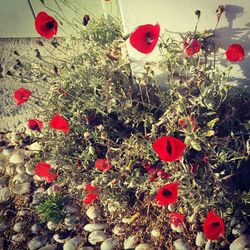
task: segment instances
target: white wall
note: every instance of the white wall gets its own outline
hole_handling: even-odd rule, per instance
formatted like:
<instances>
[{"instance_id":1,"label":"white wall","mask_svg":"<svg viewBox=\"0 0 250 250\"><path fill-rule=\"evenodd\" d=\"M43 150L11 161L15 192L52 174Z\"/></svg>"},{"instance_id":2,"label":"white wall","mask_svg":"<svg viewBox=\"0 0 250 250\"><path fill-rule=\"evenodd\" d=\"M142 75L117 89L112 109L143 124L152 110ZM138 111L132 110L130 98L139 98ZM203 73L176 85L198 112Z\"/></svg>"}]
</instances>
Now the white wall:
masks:
<instances>
[{"instance_id":1,"label":"white wall","mask_svg":"<svg viewBox=\"0 0 250 250\"><path fill-rule=\"evenodd\" d=\"M158 21L161 26L161 34L166 28L173 36L178 33L184 33L188 31L193 31L197 19L194 13L197 9L201 10L201 16L198 30L213 29L215 26L217 19L215 12L219 5L225 5L226 10L222 17L216 33L217 36L216 43L225 49L232 43L240 43L244 48L247 54L245 60L234 65L233 76L233 80L241 79L241 82L250 84L250 0L119 0L119 2L125 33L130 33L136 26L149 23L156 24ZM136 74L143 70L143 64L147 61L157 61L159 58L159 53L157 47L150 55L145 55L138 52L128 43L129 53L132 61L132 65ZM224 55L224 50L221 50L219 55L221 67L228 65Z\"/></svg>"},{"instance_id":2,"label":"white wall","mask_svg":"<svg viewBox=\"0 0 250 250\"><path fill-rule=\"evenodd\" d=\"M34 18L31 11L29 7L28 0L0 0L0 38L7 38L30 37L38 37L34 27ZM72 19L77 17L82 18L86 14L99 17L106 11L113 14L118 15L118 8L116 0L104 1L106 0L63 0L75 6L76 6L79 13L74 12L69 8L62 4L62 0L57 0L67 20L72 21ZM44 7L40 0L30 0L33 6L36 14L41 11L45 11L56 18L56 13L49 10ZM68 25L65 22L63 26L67 33L63 32L63 30L59 28L58 36L63 36L74 33L74 30ZM55 0L44 0L45 3L54 10L62 14L55 2Z\"/></svg>"}]
</instances>

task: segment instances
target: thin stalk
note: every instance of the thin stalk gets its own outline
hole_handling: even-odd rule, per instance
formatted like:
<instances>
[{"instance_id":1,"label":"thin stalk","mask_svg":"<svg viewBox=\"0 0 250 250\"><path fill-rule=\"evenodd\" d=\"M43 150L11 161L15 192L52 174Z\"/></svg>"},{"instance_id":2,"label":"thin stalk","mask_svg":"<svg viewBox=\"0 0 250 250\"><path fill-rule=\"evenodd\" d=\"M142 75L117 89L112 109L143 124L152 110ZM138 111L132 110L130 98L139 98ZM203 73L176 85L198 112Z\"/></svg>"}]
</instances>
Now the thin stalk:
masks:
<instances>
[{"instance_id":1,"label":"thin stalk","mask_svg":"<svg viewBox=\"0 0 250 250\"><path fill-rule=\"evenodd\" d=\"M36 16L36 15L32 4L30 0L28 0L28 3L31 11L34 18L35 20Z\"/></svg>"}]
</instances>

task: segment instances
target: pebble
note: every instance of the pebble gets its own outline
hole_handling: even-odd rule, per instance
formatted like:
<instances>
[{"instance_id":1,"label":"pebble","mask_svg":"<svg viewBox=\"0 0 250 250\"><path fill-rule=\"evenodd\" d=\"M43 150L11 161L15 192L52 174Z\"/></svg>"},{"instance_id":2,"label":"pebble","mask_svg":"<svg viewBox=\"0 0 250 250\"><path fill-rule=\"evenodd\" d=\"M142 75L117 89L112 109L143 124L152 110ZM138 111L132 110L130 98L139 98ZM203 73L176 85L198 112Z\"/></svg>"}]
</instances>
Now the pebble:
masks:
<instances>
[{"instance_id":1,"label":"pebble","mask_svg":"<svg viewBox=\"0 0 250 250\"><path fill-rule=\"evenodd\" d=\"M241 235L232 242L229 247L230 250L244 250L244 248L248 246L250 243L250 235L246 234L242 235L244 234Z\"/></svg>"},{"instance_id":2,"label":"pebble","mask_svg":"<svg viewBox=\"0 0 250 250\"><path fill-rule=\"evenodd\" d=\"M35 142L26 147L30 150L33 151L41 151L42 147L41 146L38 142Z\"/></svg>"},{"instance_id":3,"label":"pebble","mask_svg":"<svg viewBox=\"0 0 250 250\"><path fill-rule=\"evenodd\" d=\"M18 233L22 231L25 227L25 224L22 222L18 222L14 224L13 229L14 231Z\"/></svg>"},{"instance_id":4,"label":"pebble","mask_svg":"<svg viewBox=\"0 0 250 250\"><path fill-rule=\"evenodd\" d=\"M0 188L3 188L8 186L9 182L9 177L5 175L5 176L0 177Z\"/></svg>"},{"instance_id":5,"label":"pebble","mask_svg":"<svg viewBox=\"0 0 250 250\"><path fill-rule=\"evenodd\" d=\"M151 231L151 236L154 237L160 237L161 234L159 229L156 228Z\"/></svg>"},{"instance_id":6,"label":"pebble","mask_svg":"<svg viewBox=\"0 0 250 250\"><path fill-rule=\"evenodd\" d=\"M133 236L129 236L126 240L125 238L124 245L124 249L129 249L133 248L131 249L135 248L136 245L138 241L138 237L135 235L131 235Z\"/></svg>"},{"instance_id":7,"label":"pebble","mask_svg":"<svg viewBox=\"0 0 250 250\"><path fill-rule=\"evenodd\" d=\"M6 168L6 174L12 176L15 172L15 167L11 165L8 165Z\"/></svg>"},{"instance_id":8,"label":"pebble","mask_svg":"<svg viewBox=\"0 0 250 250\"><path fill-rule=\"evenodd\" d=\"M33 234L37 234L42 228L39 224L36 223L32 225L30 229L30 230Z\"/></svg>"},{"instance_id":9,"label":"pebble","mask_svg":"<svg viewBox=\"0 0 250 250\"><path fill-rule=\"evenodd\" d=\"M29 180L29 176L26 174L18 174L13 177L13 182L16 183L23 183L28 181Z\"/></svg>"},{"instance_id":10,"label":"pebble","mask_svg":"<svg viewBox=\"0 0 250 250\"><path fill-rule=\"evenodd\" d=\"M89 223L91 224L88 224L84 226L84 230L88 232L91 232L104 229L105 227L105 225L100 223L93 224Z\"/></svg>"},{"instance_id":11,"label":"pebble","mask_svg":"<svg viewBox=\"0 0 250 250\"><path fill-rule=\"evenodd\" d=\"M102 242L106 239L106 235L105 235L104 231L94 231L90 233L88 237L88 241L93 245L95 245L97 243Z\"/></svg>"},{"instance_id":12,"label":"pebble","mask_svg":"<svg viewBox=\"0 0 250 250\"><path fill-rule=\"evenodd\" d=\"M175 241L174 242L175 250L191 250L190 246L187 240L185 239L179 239Z\"/></svg>"},{"instance_id":13,"label":"pebble","mask_svg":"<svg viewBox=\"0 0 250 250\"><path fill-rule=\"evenodd\" d=\"M31 176L35 175L34 174L34 166L30 165L26 165L25 169L27 174Z\"/></svg>"},{"instance_id":14,"label":"pebble","mask_svg":"<svg viewBox=\"0 0 250 250\"><path fill-rule=\"evenodd\" d=\"M85 238L78 236L76 237L75 237L66 242L63 246L63 250L77 250L82 243L83 245L84 239Z\"/></svg>"},{"instance_id":15,"label":"pebble","mask_svg":"<svg viewBox=\"0 0 250 250\"><path fill-rule=\"evenodd\" d=\"M100 247L100 250L111 250L115 249L118 243L118 239L117 239L113 237L109 238L108 238L104 241L102 243ZM146 250L148 249L143 249Z\"/></svg>"},{"instance_id":16,"label":"pebble","mask_svg":"<svg viewBox=\"0 0 250 250\"><path fill-rule=\"evenodd\" d=\"M9 229L10 228L10 224L6 221L1 221L0 224L0 232L3 232Z\"/></svg>"},{"instance_id":17,"label":"pebble","mask_svg":"<svg viewBox=\"0 0 250 250\"><path fill-rule=\"evenodd\" d=\"M22 209L24 210L20 210L17 214L18 217L21 217L29 214L29 210L27 209Z\"/></svg>"},{"instance_id":18,"label":"pebble","mask_svg":"<svg viewBox=\"0 0 250 250\"><path fill-rule=\"evenodd\" d=\"M8 201L9 200L11 195L10 192L9 188L7 187L3 187L5 188L1 188L0 191L0 203L4 203Z\"/></svg>"},{"instance_id":19,"label":"pebble","mask_svg":"<svg viewBox=\"0 0 250 250\"><path fill-rule=\"evenodd\" d=\"M17 234L16 234L11 237L11 240L15 242L20 242L25 241L25 238L23 234L21 233Z\"/></svg>"},{"instance_id":20,"label":"pebble","mask_svg":"<svg viewBox=\"0 0 250 250\"><path fill-rule=\"evenodd\" d=\"M171 224L171 229L176 232L181 233L183 232L183 227L180 225L176 226L173 224Z\"/></svg>"},{"instance_id":21,"label":"pebble","mask_svg":"<svg viewBox=\"0 0 250 250\"><path fill-rule=\"evenodd\" d=\"M14 149L12 148L7 148L2 151L2 152L4 156L9 156L13 153Z\"/></svg>"},{"instance_id":22,"label":"pebble","mask_svg":"<svg viewBox=\"0 0 250 250\"><path fill-rule=\"evenodd\" d=\"M141 243L143 244L139 244L135 249L136 250L150 250L154 249L153 246L147 243Z\"/></svg>"},{"instance_id":23,"label":"pebble","mask_svg":"<svg viewBox=\"0 0 250 250\"><path fill-rule=\"evenodd\" d=\"M100 209L96 207L92 206L90 206L86 212L86 215L92 220L99 218L101 213Z\"/></svg>"},{"instance_id":24,"label":"pebble","mask_svg":"<svg viewBox=\"0 0 250 250\"><path fill-rule=\"evenodd\" d=\"M31 250L39 249L39 248L43 247L46 243L47 238L43 236L38 236L34 238L28 243L28 248Z\"/></svg>"},{"instance_id":25,"label":"pebble","mask_svg":"<svg viewBox=\"0 0 250 250\"><path fill-rule=\"evenodd\" d=\"M18 165L16 168L16 172L19 174L24 174L25 173L25 169L22 165Z\"/></svg>"},{"instance_id":26,"label":"pebble","mask_svg":"<svg viewBox=\"0 0 250 250\"><path fill-rule=\"evenodd\" d=\"M48 221L47 224L47 228L52 231L56 229L57 225L57 224L51 221Z\"/></svg>"},{"instance_id":27,"label":"pebble","mask_svg":"<svg viewBox=\"0 0 250 250\"><path fill-rule=\"evenodd\" d=\"M41 248L38 249L40 250L54 250L58 247L57 246L56 244L50 244L48 245L47 245Z\"/></svg>"},{"instance_id":28,"label":"pebble","mask_svg":"<svg viewBox=\"0 0 250 250\"><path fill-rule=\"evenodd\" d=\"M16 152L14 152L10 158L10 160L9 158L10 163L17 164L23 163L25 159L25 156L22 152L18 151Z\"/></svg>"},{"instance_id":29,"label":"pebble","mask_svg":"<svg viewBox=\"0 0 250 250\"><path fill-rule=\"evenodd\" d=\"M67 217L64 219L64 223L68 226L68 228L72 229L78 222L79 221L79 217L72 215L73 216Z\"/></svg>"},{"instance_id":30,"label":"pebble","mask_svg":"<svg viewBox=\"0 0 250 250\"><path fill-rule=\"evenodd\" d=\"M175 206L173 204L169 204L168 207L167 207L170 212L176 211L175 210Z\"/></svg>"},{"instance_id":31,"label":"pebble","mask_svg":"<svg viewBox=\"0 0 250 250\"><path fill-rule=\"evenodd\" d=\"M196 246L201 247L202 247L206 244L205 243L206 238L204 233L202 232L198 232L196 236L196 240L195 243L196 241Z\"/></svg>"},{"instance_id":32,"label":"pebble","mask_svg":"<svg viewBox=\"0 0 250 250\"><path fill-rule=\"evenodd\" d=\"M55 241L62 244L70 240L71 239L70 234L69 232L61 232L59 233L54 235L53 238Z\"/></svg>"},{"instance_id":33,"label":"pebble","mask_svg":"<svg viewBox=\"0 0 250 250\"><path fill-rule=\"evenodd\" d=\"M71 206L67 205L69 206L65 206L65 213L69 215L72 214L76 213L78 210L76 207Z\"/></svg>"},{"instance_id":34,"label":"pebble","mask_svg":"<svg viewBox=\"0 0 250 250\"><path fill-rule=\"evenodd\" d=\"M206 243L205 248L205 250L213 250L214 248L214 243L210 240L209 239Z\"/></svg>"},{"instance_id":35,"label":"pebble","mask_svg":"<svg viewBox=\"0 0 250 250\"><path fill-rule=\"evenodd\" d=\"M23 182L25 183L16 184L13 189L13 193L15 194L19 194L20 195L25 194L30 192L30 183L26 182Z\"/></svg>"},{"instance_id":36,"label":"pebble","mask_svg":"<svg viewBox=\"0 0 250 250\"><path fill-rule=\"evenodd\" d=\"M245 232L248 227L248 224L244 221L240 222L239 224L235 225L235 226L232 231L232 234L237 235L239 235Z\"/></svg>"},{"instance_id":37,"label":"pebble","mask_svg":"<svg viewBox=\"0 0 250 250\"><path fill-rule=\"evenodd\" d=\"M94 250L94 248L89 246L84 246L86 247L82 247L81 250Z\"/></svg>"},{"instance_id":38,"label":"pebble","mask_svg":"<svg viewBox=\"0 0 250 250\"><path fill-rule=\"evenodd\" d=\"M122 226L117 225L112 229L114 230L112 230L114 234L119 236L124 234L125 232L125 228Z\"/></svg>"}]
</instances>

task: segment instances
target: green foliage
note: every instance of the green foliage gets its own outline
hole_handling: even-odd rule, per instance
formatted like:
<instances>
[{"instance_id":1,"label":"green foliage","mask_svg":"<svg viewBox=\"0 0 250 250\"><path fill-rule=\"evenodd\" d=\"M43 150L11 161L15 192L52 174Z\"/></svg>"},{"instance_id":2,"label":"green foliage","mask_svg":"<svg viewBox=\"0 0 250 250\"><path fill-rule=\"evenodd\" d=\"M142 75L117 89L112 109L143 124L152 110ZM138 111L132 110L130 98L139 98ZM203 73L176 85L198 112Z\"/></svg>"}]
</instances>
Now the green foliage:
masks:
<instances>
[{"instance_id":1,"label":"green foliage","mask_svg":"<svg viewBox=\"0 0 250 250\"><path fill-rule=\"evenodd\" d=\"M65 215L63 211L64 207L64 197L63 197L58 194L54 195L50 195L47 197L36 206L36 210L39 215L40 216L42 221L45 222L51 221L55 223L58 223L64 220Z\"/></svg>"}]
</instances>

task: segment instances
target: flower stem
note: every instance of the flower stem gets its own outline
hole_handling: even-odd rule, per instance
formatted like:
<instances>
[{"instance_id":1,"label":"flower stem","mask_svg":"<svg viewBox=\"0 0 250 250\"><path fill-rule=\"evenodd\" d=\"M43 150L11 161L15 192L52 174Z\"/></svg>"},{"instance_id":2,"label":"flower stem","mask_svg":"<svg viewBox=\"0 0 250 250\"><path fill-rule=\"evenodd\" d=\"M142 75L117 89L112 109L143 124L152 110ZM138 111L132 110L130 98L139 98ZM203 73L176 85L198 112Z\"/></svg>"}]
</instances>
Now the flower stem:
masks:
<instances>
[{"instance_id":1,"label":"flower stem","mask_svg":"<svg viewBox=\"0 0 250 250\"><path fill-rule=\"evenodd\" d=\"M36 16L34 9L30 0L28 0L28 3L34 18L35 20Z\"/></svg>"}]
</instances>

